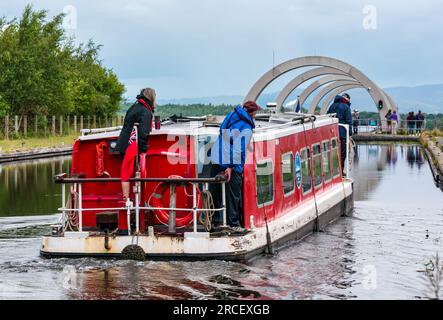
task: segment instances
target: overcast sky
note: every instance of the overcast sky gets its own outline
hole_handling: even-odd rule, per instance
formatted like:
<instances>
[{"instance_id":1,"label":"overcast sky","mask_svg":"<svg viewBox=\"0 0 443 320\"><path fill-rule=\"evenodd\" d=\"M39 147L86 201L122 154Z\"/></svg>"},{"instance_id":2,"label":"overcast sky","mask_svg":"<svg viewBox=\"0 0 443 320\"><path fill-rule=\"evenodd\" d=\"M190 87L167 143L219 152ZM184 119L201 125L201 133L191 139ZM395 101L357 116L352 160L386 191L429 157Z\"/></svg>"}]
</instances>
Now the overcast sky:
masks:
<instances>
[{"instance_id":1,"label":"overcast sky","mask_svg":"<svg viewBox=\"0 0 443 320\"><path fill-rule=\"evenodd\" d=\"M133 96L139 88L147 86L156 87L161 98L178 98L223 95L245 95L257 79L272 67L274 50L277 64L291 58L308 55L324 55L341 59L359 68L382 87L443 83L443 4L441 0L388 1L368 0L330 1L308 0L146 0L42 0L38 1L2 0L1 14L9 18L20 15L25 5L30 2L38 9L48 9L51 15L58 14L71 5L77 10L77 19L69 25L76 28L70 31L80 41L86 41L90 38L103 46L101 54L105 65L114 70L127 87L127 96ZM376 30L371 18L373 13L363 9L369 5L377 9Z\"/></svg>"}]
</instances>

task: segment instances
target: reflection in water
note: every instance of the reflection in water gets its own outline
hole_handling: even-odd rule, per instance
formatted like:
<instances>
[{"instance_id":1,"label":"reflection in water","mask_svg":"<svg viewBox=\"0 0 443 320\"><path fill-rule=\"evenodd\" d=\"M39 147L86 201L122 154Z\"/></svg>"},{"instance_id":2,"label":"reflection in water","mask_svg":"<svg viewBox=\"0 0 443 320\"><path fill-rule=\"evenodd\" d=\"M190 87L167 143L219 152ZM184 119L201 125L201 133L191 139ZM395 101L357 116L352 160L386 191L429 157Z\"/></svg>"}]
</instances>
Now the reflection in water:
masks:
<instances>
[{"instance_id":1,"label":"reflection in water","mask_svg":"<svg viewBox=\"0 0 443 320\"><path fill-rule=\"evenodd\" d=\"M61 204L61 187L53 183L53 177L57 174L64 172L69 172L70 164L70 157L61 157L55 159L0 165L0 217L5 216L23 216L52 214L56 213Z\"/></svg>"},{"instance_id":2,"label":"reflection in water","mask_svg":"<svg viewBox=\"0 0 443 320\"><path fill-rule=\"evenodd\" d=\"M441 244L443 237L443 193L432 184L432 176L424 160L421 148L414 145L358 145L352 173L355 179L355 191L356 207L353 215L339 220L326 228L325 232L315 234L282 250L275 256L263 256L246 264L219 261L199 262L136 262L90 259L79 259L43 260L38 255L41 235L48 232L48 224L55 222L57 216L0 218L0 298L117 299L356 299L407 299L422 298L429 293L425 282L421 280L419 271L423 264L438 251L443 254Z\"/></svg>"}]
</instances>

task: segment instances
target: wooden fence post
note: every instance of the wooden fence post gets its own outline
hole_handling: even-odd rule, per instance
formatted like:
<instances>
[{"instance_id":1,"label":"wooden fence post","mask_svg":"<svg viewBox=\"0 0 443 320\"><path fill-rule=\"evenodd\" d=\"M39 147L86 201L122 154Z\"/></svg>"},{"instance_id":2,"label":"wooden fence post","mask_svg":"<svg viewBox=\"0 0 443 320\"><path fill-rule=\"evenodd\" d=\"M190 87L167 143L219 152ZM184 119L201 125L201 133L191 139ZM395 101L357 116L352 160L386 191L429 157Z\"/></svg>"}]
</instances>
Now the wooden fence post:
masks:
<instances>
[{"instance_id":1,"label":"wooden fence post","mask_svg":"<svg viewBox=\"0 0 443 320\"><path fill-rule=\"evenodd\" d=\"M24 119L24 137L27 137L27 115L25 115L23 121Z\"/></svg>"},{"instance_id":2,"label":"wooden fence post","mask_svg":"<svg viewBox=\"0 0 443 320\"><path fill-rule=\"evenodd\" d=\"M8 114L5 118L5 137L7 141L9 138L9 117Z\"/></svg>"},{"instance_id":3,"label":"wooden fence post","mask_svg":"<svg viewBox=\"0 0 443 320\"><path fill-rule=\"evenodd\" d=\"M52 135L55 136L56 134L56 117L54 116L52 116Z\"/></svg>"},{"instance_id":4,"label":"wooden fence post","mask_svg":"<svg viewBox=\"0 0 443 320\"><path fill-rule=\"evenodd\" d=\"M37 136L38 134L38 117L37 113L34 117L34 136Z\"/></svg>"},{"instance_id":5,"label":"wooden fence post","mask_svg":"<svg viewBox=\"0 0 443 320\"><path fill-rule=\"evenodd\" d=\"M15 126L14 124L15 128L15 133L17 136L19 129L18 121L18 117L16 114L14 119L15 121Z\"/></svg>"},{"instance_id":6,"label":"wooden fence post","mask_svg":"<svg viewBox=\"0 0 443 320\"><path fill-rule=\"evenodd\" d=\"M44 119L44 136L46 137L48 134L48 118L45 114Z\"/></svg>"}]
</instances>

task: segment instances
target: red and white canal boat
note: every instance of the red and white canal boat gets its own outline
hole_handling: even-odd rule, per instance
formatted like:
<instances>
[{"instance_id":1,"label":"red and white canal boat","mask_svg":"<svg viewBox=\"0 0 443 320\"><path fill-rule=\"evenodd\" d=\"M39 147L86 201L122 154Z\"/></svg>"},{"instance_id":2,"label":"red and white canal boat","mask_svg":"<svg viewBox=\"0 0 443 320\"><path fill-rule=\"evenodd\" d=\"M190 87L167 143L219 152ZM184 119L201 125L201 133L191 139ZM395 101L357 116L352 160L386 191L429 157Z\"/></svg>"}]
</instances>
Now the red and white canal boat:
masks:
<instances>
[{"instance_id":1,"label":"red and white canal boat","mask_svg":"<svg viewBox=\"0 0 443 320\"><path fill-rule=\"evenodd\" d=\"M322 229L337 218L350 212L353 208L353 181L341 176L339 127L338 120L330 116L316 116L286 113L273 115L258 115L244 173L244 226L249 231L245 234L233 234L221 227L215 232L207 232L212 217L218 213L226 225L226 208L214 209L208 192L210 183L220 183L224 187L224 181L210 178L209 150L219 134L219 124L222 119L211 117L184 120L177 119L164 122L159 130L154 130L150 137L148 154L140 159L141 170L132 181L131 203L123 203L120 180L121 156L115 149L120 129L87 130L74 144L71 174L57 175L55 182L61 184L63 195L61 225L53 226L52 234L43 238L41 253L43 257L122 257L134 247L147 258L247 260L264 252L282 247L290 241L300 239L314 231Z\"/></svg>"}]
</instances>

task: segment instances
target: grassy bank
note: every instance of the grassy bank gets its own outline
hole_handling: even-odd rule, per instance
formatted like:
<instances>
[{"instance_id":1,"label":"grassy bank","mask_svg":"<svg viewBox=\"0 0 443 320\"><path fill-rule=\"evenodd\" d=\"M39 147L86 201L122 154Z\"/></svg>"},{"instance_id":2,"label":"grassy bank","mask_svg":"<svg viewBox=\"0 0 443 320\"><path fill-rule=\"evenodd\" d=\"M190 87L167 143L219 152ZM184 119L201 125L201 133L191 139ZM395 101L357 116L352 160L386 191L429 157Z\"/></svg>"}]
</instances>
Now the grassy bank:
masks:
<instances>
[{"instance_id":1,"label":"grassy bank","mask_svg":"<svg viewBox=\"0 0 443 320\"><path fill-rule=\"evenodd\" d=\"M36 138L21 139L17 140L0 140L0 154L5 154L17 152L22 152L29 151L33 149L53 148L58 147L64 147L72 145L74 140L78 138L78 134L74 135L56 137Z\"/></svg>"}]
</instances>

